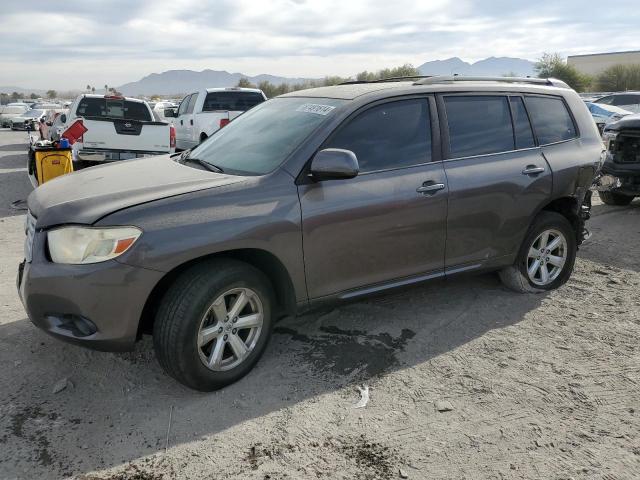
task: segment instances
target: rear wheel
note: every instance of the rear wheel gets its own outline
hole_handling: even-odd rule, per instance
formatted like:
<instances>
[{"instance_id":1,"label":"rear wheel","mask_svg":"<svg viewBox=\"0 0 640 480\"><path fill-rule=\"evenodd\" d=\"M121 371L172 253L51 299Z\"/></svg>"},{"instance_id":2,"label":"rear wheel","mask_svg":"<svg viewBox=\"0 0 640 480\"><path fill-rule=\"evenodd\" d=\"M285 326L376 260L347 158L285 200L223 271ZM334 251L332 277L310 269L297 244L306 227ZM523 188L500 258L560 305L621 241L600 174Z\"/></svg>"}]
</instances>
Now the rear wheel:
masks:
<instances>
[{"instance_id":1,"label":"rear wheel","mask_svg":"<svg viewBox=\"0 0 640 480\"><path fill-rule=\"evenodd\" d=\"M572 225L565 217L555 212L542 212L534 221L522 245L515 263L499 272L501 280L507 287L522 293L533 293L551 290L563 285L569 278L573 270L577 248L576 237Z\"/></svg>"},{"instance_id":2,"label":"rear wheel","mask_svg":"<svg viewBox=\"0 0 640 480\"><path fill-rule=\"evenodd\" d=\"M633 200L635 196L631 196L609 191L603 191L598 193L603 202L608 205L625 206L630 204Z\"/></svg>"},{"instance_id":3,"label":"rear wheel","mask_svg":"<svg viewBox=\"0 0 640 480\"><path fill-rule=\"evenodd\" d=\"M200 138L200 143L202 143L207 140L208 136L204 133L201 133Z\"/></svg>"},{"instance_id":4,"label":"rear wheel","mask_svg":"<svg viewBox=\"0 0 640 480\"><path fill-rule=\"evenodd\" d=\"M154 325L154 347L161 366L175 379L192 388L203 391L211 391L225 386L238 380L249 372L263 353L271 333L273 296L270 284L261 272L246 264L232 260L206 261L187 270L169 288L161 303Z\"/></svg>"}]
</instances>

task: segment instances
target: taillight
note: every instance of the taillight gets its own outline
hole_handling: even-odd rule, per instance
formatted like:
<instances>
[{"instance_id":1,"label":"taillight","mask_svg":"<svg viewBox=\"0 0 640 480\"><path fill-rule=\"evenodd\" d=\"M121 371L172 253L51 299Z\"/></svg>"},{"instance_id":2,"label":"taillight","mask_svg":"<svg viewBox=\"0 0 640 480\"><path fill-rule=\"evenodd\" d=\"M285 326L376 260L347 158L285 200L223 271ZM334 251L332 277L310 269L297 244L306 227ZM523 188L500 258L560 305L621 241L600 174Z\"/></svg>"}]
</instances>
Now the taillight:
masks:
<instances>
[{"instance_id":1,"label":"taillight","mask_svg":"<svg viewBox=\"0 0 640 480\"><path fill-rule=\"evenodd\" d=\"M222 118L221 120L220 118L219 128L223 128L225 126L230 123L230 120L227 118Z\"/></svg>"},{"instance_id":2,"label":"taillight","mask_svg":"<svg viewBox=\"0 0 640 480\"><path fill-rule=\"evenodd\" d=\"M175 148L176 144L176 134L175 127L172 125L170 125L170 148Z\"/></svg>"}]
</instances>

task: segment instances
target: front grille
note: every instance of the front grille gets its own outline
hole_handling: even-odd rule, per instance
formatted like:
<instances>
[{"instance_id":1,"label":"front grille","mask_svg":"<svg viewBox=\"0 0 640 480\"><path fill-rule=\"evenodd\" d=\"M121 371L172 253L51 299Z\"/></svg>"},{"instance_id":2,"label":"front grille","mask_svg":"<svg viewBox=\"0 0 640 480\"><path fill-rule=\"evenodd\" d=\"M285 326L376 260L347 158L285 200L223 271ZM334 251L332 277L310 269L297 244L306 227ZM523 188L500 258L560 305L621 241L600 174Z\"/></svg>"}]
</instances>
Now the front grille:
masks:
<instances>
[{"instance_id":1,"label":"front grille","mask_svg":"<svg viewBox=\"0 0 640 480\"><path fill-rule=\"evenodd\" d=\"M24 246L24 251L25 259L28 263L32 261L33 245L35 233L36 219L29 210L27 214L25 221L25 232L26 236Z\"/></svg>"},{"instance_id":2,"label":"front grille","mask_svg":"<svg viewBox=\"0 0 640 480\"><path fill-rule=\"evenodd\" d=\"M632 131L618 133L615 143L615 161L618 163L640 163L640 132Z\"/></svg>"}]
</instances>

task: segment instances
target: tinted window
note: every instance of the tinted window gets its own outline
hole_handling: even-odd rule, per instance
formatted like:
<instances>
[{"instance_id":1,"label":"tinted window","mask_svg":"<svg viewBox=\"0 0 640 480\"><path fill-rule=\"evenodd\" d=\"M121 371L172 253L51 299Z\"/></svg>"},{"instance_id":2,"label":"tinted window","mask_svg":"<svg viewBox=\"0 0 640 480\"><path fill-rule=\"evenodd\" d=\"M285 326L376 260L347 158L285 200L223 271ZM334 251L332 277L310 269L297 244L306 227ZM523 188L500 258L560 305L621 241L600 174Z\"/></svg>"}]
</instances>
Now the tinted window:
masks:
<instances>
[{"instance_id":1,"label":"tinted window","mask_svg":"<svg viewBox=\"0 0 640 480\"><path fill-rule=\"evenodd\" d=\"M193 113L196 101L197 101L198 95L199 94L192 94L189 100L189 102L185 113L189 114L192 113Z\"/></svg>"},{"instance_id":2,"label":"tinted window","mask_svg":"<svg viewBox=\"0 0 640 480\"><path fill-rule=\"evenodd\" d=\"M181 102L178 111L178 115L181 115L185 113L189 103L189 101L193 95L189 95L184 98Z\"/></svg>"},{"instance_id":3,"label":"tinted window","mask_svg":"<svg viewBox=\"0 0 640 480\"><path fill-rule=\"evenodd\" d=\"M263 97L260 93L254 92L222 91L217 92L210 92L206 96L202 111L245 111L264 101Z\"/></svg>"},{"instance_id":4,"label":"tinted window","mask_svg":"<svg viewBox=\"0 0 640 480\"><path fill-rule=\"evenodd\" d=\"M510 97L512 111L515 137L517 149L534 147L535 143L530 123L524 104L523 99L519 97Z\"/></svg>"},{"instance_id":5,"label":"tinted window","mask_svg":"<svg viewBox=\"0 0 640 480\"><path fill-rule=\"evenodd\" d=\"M502 152L514 149L514 138L509 107L506 97L496 96L454 96L445 98L446 111L449 130L450 149L451 157L462 157Z\"/></svg>"},{"instance_id":6,"label":"tinted window","mask_svg":"<svg viewBox=\"0 0 640 480\"><path fill-rule=\"evenodd\" d=\"M613 101L612 105L617 106L632 105L640 103L640 96L634 95L625 94L623 95L617 95L613 97Z\"/></svg>"},{"instance_id":7,"label":"tinted window","mask_svg":"<svg viewBox=\"0 0 640 480\"><path fill-rule=\"evenodd\" d=\"M361 172L380 170L421 164L431 161L431 135L428 99L413 99L386 103L369 109L360 114L339 130L327 143L324 148L340 148L350 150L356 154Z\"/></svg>"},{"instance_id":8,"label":"tinted window","mask_svg":"<svg viewBox=\"0 0 640 480\"><path fill-rule=\"evenodd\" d=\"M219 130L191 152L190 156L210 163L222 168L226 174L261 175L273 170L320 125L335 114L336 107L347 103L342 100L323 98L292 98L277 98L261 104L236 118L226 126Z\"/></svg>"},{"instance_id":9,"label":"tinted window","mask_svg":"<svg viewBox=\"0 0 640 480\"><path fill-rule=\"evenodd\" d=\"M614 97L612 96L609 96L598 99L593 103L596 103L611 105L613 103Z\"/></svg>"},{"instance_id":10,"label":"tinted window","mask_svg":"<svg viewBox=\"0 0 640 480\"><path fill-rule=\"evenodd\" d=\"M563 100L555 97L536 97L526 97L526 103L538 140L541 145L563 141L577 137L575 126Z\"/></svg>"},{"instance_id":11,"label":"tinted window","mask_svg":"<svg viewBox=\"0 0 640 480\"><path fill-rule=\"evenodd\" d=\"M76 114L77 116L99 118L114 118L130 120L148 121L152 120L150 112L146 104L142 102L134 102L118 98L109 98L85 97L79 102Z\"/></svg>"}]
</instances>

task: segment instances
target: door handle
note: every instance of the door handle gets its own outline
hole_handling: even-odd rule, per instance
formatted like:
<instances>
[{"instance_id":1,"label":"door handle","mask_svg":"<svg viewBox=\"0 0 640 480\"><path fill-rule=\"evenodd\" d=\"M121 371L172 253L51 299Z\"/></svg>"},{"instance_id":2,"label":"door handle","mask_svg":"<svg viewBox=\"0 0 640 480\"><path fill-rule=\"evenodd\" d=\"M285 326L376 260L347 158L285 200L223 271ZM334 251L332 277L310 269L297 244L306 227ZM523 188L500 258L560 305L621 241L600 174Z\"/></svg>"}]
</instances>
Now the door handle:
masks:
<instances>
[{"instance_id":1,"label":"door handle","mask_svg":"<svg viewBox=\"0 0 640 480\"><path fill-rule=\"evenodd\" d=\"M433 183L425 182L424 184L416 189L416 192L419 193L426 195L432 195L436 193L436 192L445 188L445 185L441 183Z\"/></svg>"},{"instance_id":2,"label":"door handle","mask_svg":"<svg viewBox=\"0 0 640 480\"><path fill-rule=\"evenodd\" d=\"M180 120L180 124L183 125L183 120Z\"/></svg>"},{"instance_id":3,"label":"door handle","mask_svg":"<svg viewBox=\"0 0 640 480\"><path fill-rule=\"evenodd\" d=\"M532 175L542 173L546 170L544 167L540 167L533 165L528 165L522 172L522 174L527 175Z\"/></svg>"},{"instance_id":4,"label":"door handle","mask_svg":"<svg viewBox=\"0 0 640 480\"><path fill-rule=\"evenodd\" d=\"M190 125L193 125L193 119L190 119Z\"/></svg>"}]
</instances>

